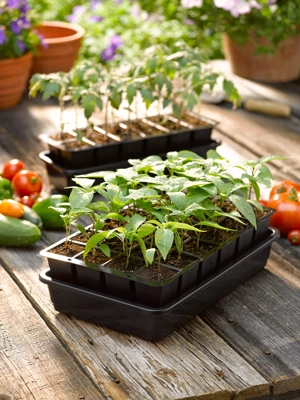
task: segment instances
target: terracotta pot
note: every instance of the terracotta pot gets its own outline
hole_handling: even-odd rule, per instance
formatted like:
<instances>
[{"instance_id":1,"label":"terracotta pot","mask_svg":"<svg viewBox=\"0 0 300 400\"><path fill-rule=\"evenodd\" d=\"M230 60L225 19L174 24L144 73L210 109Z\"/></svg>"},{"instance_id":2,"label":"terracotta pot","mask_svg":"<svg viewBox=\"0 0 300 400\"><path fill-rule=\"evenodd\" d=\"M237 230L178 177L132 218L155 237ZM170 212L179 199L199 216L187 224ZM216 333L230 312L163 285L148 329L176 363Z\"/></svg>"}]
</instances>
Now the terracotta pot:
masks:
<instances>
[{"instance_id":1,"label":"terracotta pot","mask_svg":"<svg viewBox=\"0 0 300 400\"><path fill-rule=\"evenodd\" d=\"M86 31L82 27L76 24L54 21L49 22L45 21L42 25L37 27L38 32L44 36L45 48L40 46L38 49L38 55L34 57L31 73L49 73L62 71L67 72L72 68L77 57L81 42L81 41Z\"/></svg>"},{"instance_id":2,"label":"terracotta pot","mask_svg":"<svg viewBox=\"0 0 300 400\"><path fill-rule=\"evenodd\" d=\"M21 99L23 93L27 85L28 80L32 63L32 53L28 51L24 56L17 58L0 60L0 109L5 109L10 108L16 105Z\"/></svg>"},{"instance_id":3,"label":"terracotta pot","mask_svg":"<svg viewBox=\"0 0 300 400\"><path fill-rule=\"evenodd\" d=\"M300 75L300 35L296 35L280 42L277 51L271 55L265 54L259 55L255 55L255 45L249 41L244 45L240 45L225 34L223 37L224 50L226 58L230 63L232 72L235 74L245 78L265 82L285 82L297 79ZM262 38L258 38L260 45L268 45L268 41Z\"/></svg>"}]
</instances>

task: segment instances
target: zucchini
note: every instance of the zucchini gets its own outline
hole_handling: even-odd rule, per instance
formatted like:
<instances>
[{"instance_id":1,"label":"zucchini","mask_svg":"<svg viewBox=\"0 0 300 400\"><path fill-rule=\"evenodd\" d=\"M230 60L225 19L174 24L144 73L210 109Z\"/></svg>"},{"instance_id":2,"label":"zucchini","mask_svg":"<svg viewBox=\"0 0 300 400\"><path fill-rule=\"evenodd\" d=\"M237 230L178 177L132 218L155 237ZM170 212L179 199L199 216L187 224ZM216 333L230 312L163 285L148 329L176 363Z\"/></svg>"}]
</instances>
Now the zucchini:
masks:
<instances>
[{"instance_id":1,"label":"zucchini","mask_svg":"<svg viewBox=\"0 0 300 400\"><path fill-rule=\"evenodd\" d=\"M41 237L41 232L39 228L34 224L26 220L11 217L0 214L0 245L5 246L15 246L13 247L27 246L31 245L38 241Z\"/></svg>"},{"instance_id":2,"label":"zucchini","mask_svg":"<svg viewBox=\"0 0 300 400\"><path fill-rule=\"evenodd\" d=\"M42 228L42 220L38 214L31 208L25 205L23 205L24 211L24 215L23 213L22 219L26 220L33 223L34 224L40 228Z\"/></svg>"}]
</instances>

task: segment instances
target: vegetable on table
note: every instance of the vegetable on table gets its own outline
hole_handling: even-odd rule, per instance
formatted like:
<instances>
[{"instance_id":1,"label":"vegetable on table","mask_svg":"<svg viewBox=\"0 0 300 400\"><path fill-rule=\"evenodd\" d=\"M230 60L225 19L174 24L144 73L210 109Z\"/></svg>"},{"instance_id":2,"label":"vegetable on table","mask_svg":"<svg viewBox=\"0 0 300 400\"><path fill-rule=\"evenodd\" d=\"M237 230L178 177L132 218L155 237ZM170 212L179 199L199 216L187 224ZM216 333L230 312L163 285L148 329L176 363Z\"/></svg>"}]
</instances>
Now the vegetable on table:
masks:
<instances>
[{"instance_id":1,"label":"vegetable on table","mask_svg":"<svg viewBox=\"0 0 300 400\"><path fill-rule=\"evenodd\" d=\"M300 184L297 183L289 180L282 180L273 185L269 196L270 199L276 194L284 193L289 191L292 187L296 189L298 191L300 191Z\"/></svg>"},{"instance_id":2,"label":"vegetable on table","mask_svg":"<svg viewBox=\"0 0 300 400\"><path fill-rule=\"evenodd\" d=\"M3 177L11 181L15 175L17 173L23 169L25 169L25 165L21 160L17 159L13 159L9 161L3 166L2 175Z\"/></svg>"},{"instance_id":3,"label":"vegetable on table","mask_svg":"<svg viewBox=\"0 0 300 400\"><path fill-rule=\"evenodd\" d=\"M33 244L38 241L41 237L41 232L39 228L34 224L26 220L16 218L7 216L0 214L0 245L3 246L14 246L12 247L28 246Z\"/></svg>"},{"instance_id":4,"label":"vegetable on table","mask_svg":"<svg viewBox=\"0 0 300 400\"><path fill-rule=\"evenodd\" d=\"M270 217L270 225L278 229L282 235L288 235L289 231L300 229L300 190L299 192L293 187L291 187L288 192L276 194L270 199L268 203L268 207L276 209L276 212Z\"/></svg>"},{"instance_id":5,"label":"vegetable on table","mask_svg":"<svg viewBox=\"0 0 300 400\"><path fill-rule=\"evenodd\" d=\"M36 192L40 193L42 189L42 181L39 175L33 171L26 170L22 170L19 172L13 177L12 182L13 187L16 195L20 197L27 196L31 194Z\"/></svg>"},{"instance_id":6,"label":"vegetable on table","mask_svg":"<svg viewBox=\"0 0 300 400\"><path fill-rule=\"evenodd\" d=\"M0 177L0 200L7 199L12 199L13 197L14 190L12 185L10 181L8 179Z\"/></svg>"},{"instance_id":7,"label":"vegetable on table","mask_svg":"<svg viewBox=\"0 0 300 400\"><path fill-rule=\"evenodd\" d=\"M12 199L5 199L1 201L0 202L0 214L16 218L20 218L22 217L24 213L24 209L23 205L16 201Z\"/></svg>"},{"instance_id":8,"label":"vegetable on table","mask_svg":"<svg viewBox=\"0 0 300 400\"><path fill-rule=\"evenodd\" d=\"M65 195L56 194L58 195L53 195L43 200L37 202L33 205L32 209L39 215L42 220L44 229L45 228L59 229L64 227L64 221L58 212L48 207L57 207L61 203L69 202L69 198Z\"/></svg>"},{"instance_id":9,"label":"vegetable on table","mask_svg":"<svg viewBox=\"0 0 300 400\"><path fill-rule=\"evenodd\" d=\"M300 229L296 229L298 230L293 230L289 232L287 238L292 245L300 245Z\"/></svg>"}]
</instances>

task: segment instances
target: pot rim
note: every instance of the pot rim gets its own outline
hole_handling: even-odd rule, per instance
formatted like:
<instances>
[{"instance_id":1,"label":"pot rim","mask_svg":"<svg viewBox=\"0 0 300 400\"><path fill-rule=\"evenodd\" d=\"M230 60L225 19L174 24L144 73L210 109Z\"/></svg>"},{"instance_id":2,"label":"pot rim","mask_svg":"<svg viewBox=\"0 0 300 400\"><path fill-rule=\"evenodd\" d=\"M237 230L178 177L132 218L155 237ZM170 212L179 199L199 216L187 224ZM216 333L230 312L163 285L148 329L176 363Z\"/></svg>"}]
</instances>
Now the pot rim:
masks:
<instances>
[{"instance_id":1,"label":"pot rim","mask_svg":"<svg viewBox=\"0 0 300 400\"><path fill-rule=\"evenodd\" d=\"M70 30L72 30L74 33L70 35L57 38L45 38L44 41L47 44L52 44L56 43L69 42L81 39L85 34L85 29L79 25L71 23L58 21L43 21L40 27L59 28L64 28ZM35 27L38 29L39 27L40 26Z\"/></svg>"}]
</instances>

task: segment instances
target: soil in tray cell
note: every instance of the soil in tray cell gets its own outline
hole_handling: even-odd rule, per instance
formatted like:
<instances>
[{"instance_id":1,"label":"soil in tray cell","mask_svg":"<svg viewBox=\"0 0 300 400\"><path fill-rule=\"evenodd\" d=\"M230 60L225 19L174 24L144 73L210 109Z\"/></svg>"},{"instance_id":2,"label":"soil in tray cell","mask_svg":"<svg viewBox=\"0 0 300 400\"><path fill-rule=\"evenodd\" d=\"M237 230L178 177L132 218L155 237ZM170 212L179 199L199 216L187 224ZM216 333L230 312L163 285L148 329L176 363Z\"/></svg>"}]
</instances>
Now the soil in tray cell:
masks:
<instances>
[{"instance_id":1,"label":"soil in tray cell","mask_svg":"<svg viewBox=\"0 0 300 400\"><path fill-rule=\"evenodd\" d=\"M189 265L196 260L196 257L191 256L187 254L180 254L176 251L174 251L170 253L169 254L164 262L166 264L170 265L179 269L183 269Z\"/></svg>"},{"instance_id":2,"label":"soil in tray cell","mask_svg":"<svg viewBox=\"0 0 300 400\"><path fill-rule=\"evenodd\" d=\"M126 265L127 261L126 257L122 256L121 257L117 257L109 262L106 266L112 269L118 270L127 273L131 273L136 271L145 265L145 263L143 259L139 259L133 258L130 259L128 265Z\"/></svg>"},{"instance_id":3,"label":"soil in tray cell","mask_svg":"<svg viewBox=\"0 0 300 400\"><path fill-rule=\"evenodd\" d=\"M191 253L202 258L213 251L217 248L217 245L213 244L202 243L200 242L197 246L197 240L191 240L184 244L184 251Z\"/></svg>"},{"instance_id":4,"label":"soil in tray cell","mask_svg":"<svg viewBox=\"0 0 300 400\"><path fill-rule=\"evenodd\" d=\"M50 250L51 253L57 254L69 257L73 257L84 250L84 246L81 246L81 245L69 242L67 243L65 242Z\"/></svg>"},{"instance_id":5,"label":"soil in tray cell","mask_svg":"<svg viewBox=\"0 0 300 400\"><path fill-rule=\"evenodd\" d=\"M159 269L157 265L153 264L154 265L149 265L148 267L141 270L136 273L136 276L144 279L151 280L152 280L156 282L163 282L167 280L176 274L178 271L173 270L168 268L161 265Z\"/></svg>"},{"instance_id":6,"label":"soil in tray cell","mask_svg":"<svg viewBox=\"0 0 300 400\"><path fill-rule=\"evenodd\" d=\"M211 124L205 121L201 120L201 119L188 114L185 114L181 117L181 121L185 122L193 126L194 127L207 126L211 125Z\"/></svg>"}]
</instances>

